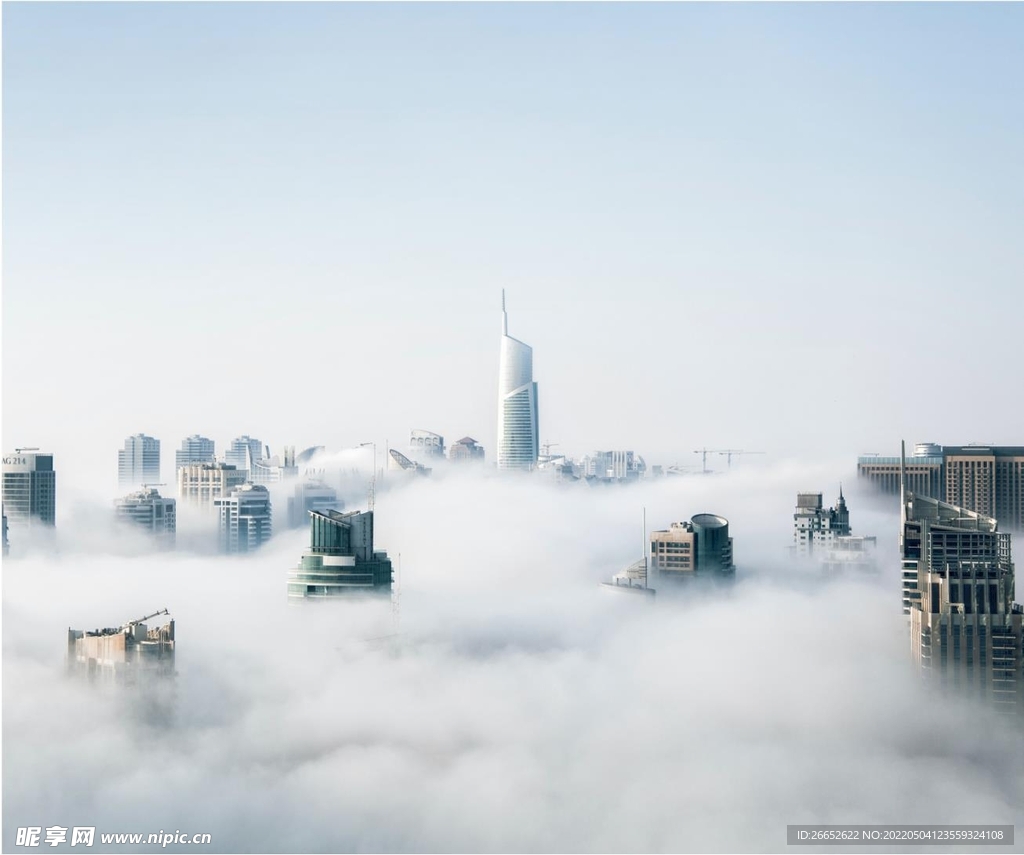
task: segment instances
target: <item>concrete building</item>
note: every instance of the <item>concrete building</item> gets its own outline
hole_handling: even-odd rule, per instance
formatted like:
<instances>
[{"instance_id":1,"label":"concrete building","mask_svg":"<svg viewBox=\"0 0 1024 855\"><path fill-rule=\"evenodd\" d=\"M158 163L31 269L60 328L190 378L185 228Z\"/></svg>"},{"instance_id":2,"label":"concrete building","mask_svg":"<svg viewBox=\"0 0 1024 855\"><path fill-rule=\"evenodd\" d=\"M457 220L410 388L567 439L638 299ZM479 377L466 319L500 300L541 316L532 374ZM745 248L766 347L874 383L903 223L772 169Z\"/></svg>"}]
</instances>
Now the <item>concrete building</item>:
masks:
<instances>
[{"instance_id":1,"label":"concrete building","mask_svg":"<svg viewBox=\"0 0 1024 855\"><path fill-rule=\"evenodd\" d=\"M91 631L68 629L67 665L69 673L82 675L98 681L127 685L142 683L150 678L174 677L175 632L173 619L160 628L150 630L144 621L169 613L164 610L113 628L98 629Z\"/></svg>"},{"instance_id":2,"label":"concrete building","mask_svg":"<svg viewBox=\"0 0 1024 855\"><path fill-rule=\"evenodd\" d=\"M621 591L643 594L653 598L656 594L655 589L648 586L648 563L646 557L629 565L622 571L613 576L611 582L603 582L601 586Z\"/></svg>"},{"instance_id":3,"label":"concrete building","mask_svg":"<svg viewBox=\"0 0 1024 855\"><path fill-rule=\"evenodd\" d=\"M289 526L295 529L304 525L308 522L310 512L331 510L342 511L345 503L338 499L337 491L321 480L315 479L309 479L295 485L294 495L288 499L288 512Z\"/></svg>"},{"instance_id":4,"label":"concrete building","mask_svg":"<svg viewBox=\"0 0 1024 855\"><path fill-rule=\"evenodd\" d=\"M798 493L796 510L794 514L794 552L800 557L822 556L824 552L833 548L836 538L849 536L851 532L849 514L841 487L836 507L824 508L821 493Z\"/></svg>"},{"instance_id":5,"label":"concrete building","mask_svg":"<svg viewBox=\"0 0 1024 855\"><path fill-rule=\"evenodd\" d=\"M449 451L449 461L461 463L475 461L483 461L485 456L484 448L478 444L476 440L467 436L462 438L450 446Z\"/></svg>"},{"instance_id":6,"label":"concrete building","mask_svg":"<svg viewBox=\"0 0 1024 855\"><path fill-rule=\"evenodd\" d=\"M285 446L283 456L274 455L260 459L253 458L250 453L248 457L248 465L249 479L252 483L263 484L277 483L299 475L295 460L295 451L293 446Z\"/></svg>"},{"instance_id":7,"label":"concrete building","mask_svg":"<svg viewBox=\"0 0 1024 855\"><path fill-rule=\"evenodd\" d=\"M215 462L215 444L213 440L199 435L192 435L182 440L181 448L175 452L175 461L176 469L187 465L204 463L211 464Z\"/></svg>"},{"instance_id":8,"label":"concrete building","mask_svg":"<svg viewBox=\"0 0 1024 855\"><path fill-rule=\"evenodd\" d=\"M503 291L502 296L502 333L499 366L498 422L497 439L497 467L501 470L522 469L527 470L535 468L539 452L538 392L533 377L532 347L508 335L508 322Z\"/></svg>"},{"instance_id":9,"label":"concrete building","mask_svg":"<svg viewBox=\"0 0 1024 855\"><path fill-rule=\"evenodd\" d=\"M229 496L214 499L214 505L219 513L219 538L221 551L227 553L235 553L255 551L272 536L272 506L269 492L265 486L247 483L233 489Z\"/></svg>"},{"instance_id":10,"label":"concrete building","mask_svg":"<svg viewBox=\"0 0 1024 855\"><path fill-rule=\"evenodd\" d=\"M1010 533L999 532L997 519L905 490L901 506L901 551L903 578L903 609L910 616L911 655L928 680L986 698L1000 711L1024 716L1024 607L1013 602L1015 582Z\"/></svg>"},{"instance_id":11,"label":"concrete building","mask_svg":"<svg viewBox=\"0 0 1024 855\"><path fill-rule=\"evenodd\" d=\"M877 545L877 537L851 536L835 537L824 551L821 564L823 574L828 578L877 575L880 571L876 555Z\"/></svg>"},{"instance_id":12,"label":"concrete building","mask_svg":"<svg viewBox=\"0 0 1024 855\"><path fill-rule=\"evenodd\" d=\"M3 486L2 501L10 524L17 526L37 523L51 526L55 524L55 474L52 454L39 453L37 449L16 449L16 451L3 457Z\"/></svg>"},{"instance_id":13,"label":"concrete building","mask_svg":"<svg viewBox=\"0 0 1024 855\"><path fill-rule=\"evenodd\" d=\"M696 515L688 522L673 522L667 530L653 531L650 536L651 557L650 564L653 577L660 579L684 579L700 577L733 578L735 571L733 560L733 539L729 536L728 521L720 516L706 513Z\"/></svg>"},{"instance_id":14,"label":"concrete building","mask_svg":"<svg viewBox=\"0 0 1024 855\"><path fill-rule=\"evenodd\" d=\"M409 452L414 459L429 458L445 458L444 436L424 430L414 429L410 433Z\"/></svg>"},{"instance_id":15,"label":"concrete building","mask_svg":"<svg viewBox=\"0 0 1024 855\"><path fill-rule=\"evenodd\" d=\"M160 441L142 433L126 438L123 450L118 450L119 487L130 488L150 483L155 484L160 482Z\"/></svg>"},{"instance_id":16,"label":"concrete building","mask_svg":"<svg viewBox=\"0 0 1024 855\"><path fill-rule=\"evenodd\" d=\"M156 488L148 488L128 495L115 501L115 513L118 519L128 522L153 534L163 546L172 547L175 541L176 527L176 499L162 497Z\"/></svg>"},{"instance_id":17,"label":"concrete building","mask_svg":"<svg viewBox=\"0 0 1024 855\"><path fill-rule=\"evenodd\" d=\"M646 471L646 465L644 459L629 449L619 451L596 451L584 457L580 467L582 476L589 479L595 479L605 481L633 481L643 477Z\"/></svg>"},{"instance_id":18,"label":"concrete building","mask_svg":"<svg viewBox=\"0 0 1024 855\"><path fill-rule=\"evenodd\" d=\"M178 469L178 498L192 505L201 507L212 508L216 499L229 495L232 490L246 482L247 474L245 470L238 470L235 466L221 463L212 464L189 464Z\"/></svg>"},{"instance_id":19,"label":"concrete building","mask_svg":"<svg viewBox=\"0 0 1024 855\"><path fill-rule=\"evenodd\" d=\"M341 513L333 510L311 512L310 517L310 547L301 557L297 567L289 572L287 588L289 600L314 599L328 599L362 593L390 593L393 579L392 564L385 551L374 551L373 537L374 511Z\"/></svg>"},{"instance_id":20,"label":"concrete building","mask_svg":"<svg viewBox=\"0 0 1024 855\"><path fill-rule=\"evenodd\" d=\"M234 439L224 455L224 463L234 465L237 469L248 472L251 460L260 461L266 456L264 446L260 440L244 435Z\"/></svg>"},{"instance_id":21,"label":"concrete building","mask_svg":"<svg viewBox=\"0 0 1024 855\"><path fill-rule=\"evenodd\" d=\"M982 445L942 446L932 443L918 443L913 457L906 459L906 489L918 496L927 496L995 518L1005 528L1024 531L1024 446L986 446ZM884 493L898 496L900 491L900 457L861 456L858 460L858 474Z\"/></svg>"}]
</instances>

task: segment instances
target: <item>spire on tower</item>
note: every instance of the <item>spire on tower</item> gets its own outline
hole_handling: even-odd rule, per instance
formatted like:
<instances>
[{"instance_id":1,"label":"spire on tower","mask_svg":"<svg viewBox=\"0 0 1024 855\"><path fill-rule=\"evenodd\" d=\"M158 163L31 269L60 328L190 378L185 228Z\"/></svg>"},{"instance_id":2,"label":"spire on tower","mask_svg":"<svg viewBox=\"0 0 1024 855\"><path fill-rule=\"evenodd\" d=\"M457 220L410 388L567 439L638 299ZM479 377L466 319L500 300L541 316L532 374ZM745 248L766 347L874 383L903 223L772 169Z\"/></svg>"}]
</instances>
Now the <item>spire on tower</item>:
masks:
<instances>
[{"instance_id":1,"label":"spire on tower","mask_svg":"<svg viewBox=\"0 0 1024 855\"><path fill-rule=\"evenodd\" d=\"M502 289L502 331L503 335L508 335L508 331L507 316L505 300L505 291L506 290Z\"/></svg>"}]
</instances>

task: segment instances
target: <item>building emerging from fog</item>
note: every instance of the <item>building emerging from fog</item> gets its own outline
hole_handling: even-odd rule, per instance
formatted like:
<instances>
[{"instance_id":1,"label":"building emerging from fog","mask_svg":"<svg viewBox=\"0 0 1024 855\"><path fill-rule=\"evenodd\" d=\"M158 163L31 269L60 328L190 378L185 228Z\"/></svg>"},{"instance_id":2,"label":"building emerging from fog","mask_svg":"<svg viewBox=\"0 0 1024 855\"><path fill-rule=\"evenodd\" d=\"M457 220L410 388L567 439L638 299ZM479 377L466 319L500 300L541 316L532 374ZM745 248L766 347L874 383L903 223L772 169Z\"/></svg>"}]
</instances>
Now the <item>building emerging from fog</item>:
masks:
<instances>
[{"instance_id":1,"label":"building emerging from fog","mask_svg":"<svg viewBox=\"0 0 1024 855\"><path fill-rule=\"evenodd\" d=\"M412 456L417 459L421 457L445 458L445 446L443 436L429 431L414 429L410 433L409 451Z\"/></svg>"},{"instance_id":2,"label":"building emerging from fog","mask_svg":"<svg viewBox=\"0 0 1024 855\"><path fill-rule=\"evenodd\" d=\"M295 486L293 496L288 498L288 512L289 526L293 528L300 527L308 522L310 512L315 511L335 510L340 511L344 509L344 503L338 499L337 491L320 479L308 479Z\"/></svg>"},{"instance_id":3,"label":"building emerging from fog","mask_svg":"<svg viewBox=\"0 0 1024 855\"><path fill-rule=\"evenodd\" d=\"M5 510L2 513L2 552L3 556L7 556L9 553L8 526L8 522Z\"/></svg>"},{"instance_id":4,"label":"building emerging from fog","mask_svg":"<svg viewBox=\"0 0 1024 855\"><path fill-rule=\"evenodd\" d=\"M646 465L644 459L639 455L629 450L619 451L596 451L584 457L581 466L582 476L588 479L596 479L600 481L631 481L640 479L646 473Z\"/></svg>"},{"instance_id":5,"label":"building emerging from fog","mask_svg":"<svg viewBox=\"0 0 1024 855\"><path fill-rule=\"evenodd\" d=\"M216 499L229 495L233 489L245 483L247 479L247 471L238 469L233 465L218 463L210 464L188 464L178 469L178 497L188 503L199 507L212 508Z\"/></svg>"},{"instance_id":6,"label":"building emerging from fog","mask_svg":"<svg viewBox=\"0 0 1024 855\"><path fill-rule=\"evenodd\" d=\"M215 463L215 444L213 440L199 435L193 435L182 440L181 448L175 452L175 464L177 469L187 465L204 463L211 464Z\"/></svg>"},{"instance_id":7,"label":"building emerging from fog","mask_svg":"<svg viewBox=\"0 0 1024 855\"><path fill-rule=\"evenodd\" d=\"M653 531L650 536L651 558L650 565L653 578L675 580L701 577L718 578L733 578L735 571L733 560L733 540L729 535L728 520L718 515L704 513L696 515L688 522L673 522L667 530Z\"/></svg>"},{"instance_id":8,"label":"building emerging from fog","mask_svg":"<svg viewBox=\"0 0 1024 855\"><path fill-rule=\"evenodd\" d=\"M55 474L52 454L38 453L37 449L17 449L3 458L3 483L2 502L10 523L16 526L35 523L53 526L55 522Z\"/></svg>"},{"instance_id":9,"label":"building emerging from fog","mask_svg":"<svg viewBox=\"0 0 1024 855\"><path fill-rule=\"evenodd\" d=\"M251 460L258 461L264 458L264 447L261 441L246 435L234 438L224 456L224 463L235 466L238 470L248 472Z\"/></svg>"},{"instance_id":10,"label":"building emerging from fog","mask_svg":"<svg viewBox=\"0 0 1024 855\"><path fill-rule=\"evenodd\" d=\"M115 511L117 518L131 523L153 534L163 546L170 547L174 545L176 529L176 499L162 497L156 488L148 488L128 495L115 501Z\"/></svg>"},{"instance_id":11,"label":"building emerging from fog","mask_svg":"<svg viewBox=\"0 0 1024 855\"><path fill-rule=\"evenodd\" d=\"M92 679L131 686L151 677L174 677L174 619L158 629L148 630L145 620L162 615L168 615L168 610L164 610L116 627L88 631L68 629L67 665L69 673L85 675Z\"/></svg>"},{"instance_id":12,"label":"building emerging from fog","mask_svg":"<svg viewBox=\"0 0 1024 855\"><path fill-rule=\"evenodd\" d=\"M406 472L421 475L429 475L432 470L409 458L396 449L389 449L388 456L388 470L392 472Z\"/></svg>"},{"instance_id":13,"label":"building emerging from fog","mask_svg":"<svg viewBox=\"0 0 1024 855\"><path fill-rule=\"evenodd\" d=\"M532 347L508 335L508 322L503 291L502 296L502 334L499 367L499 391L497 445L497 467L502 470L519 469L532 469L536 465L539 452L538 399L537 384L533 380Z\"/></svg>"},{"instance_id":14,"label":"building emerging from fog","mask_svg":"<svg viewBox=\"0 0 1024 855\"><path fill-rule=\"evenodd\" d=\"M940 446L933 443L918 443L913 457L904 460L906 489L918 496L926 496L997 519L1004 528L1024 529L1024 446ZM858 460L858 474L885 493L899 496L901 457L860 456Z\"/></svg>"},{"instance_id":15,"label":"building emerging from fog","mask_svg":"<svg viewBox=\"0 0 1024 855\"><path fill-rule=\"evenodd\" d=\"M476 440L467 436L452 444L449 449L449 459L453 462L460 462L483 461L485 455L484 448L478 444Z\"/></svg>"},{"instance_id":16,"label":"building emerging from fog","mask_svg":"<svg viewBox=\"0 0 1024 855\"><path fill-rule=\"evenodd\" d=\"M297 476L298 470L295 460L295 451L293 446L285 446L282 456L273 456L260 459L253 458L250 453L248 463L249 480L254 483L261 484L277 483L289 478Z\"/></svg>"},{"instance_id":17,"label":"building emerging from fog","mask_svg":"<svg viewBox=\"0 0 1024 855\"><path fill-rule=\"evenodd\" d=\"M361 593L390 593L393 579L392 564L385 551L374 551L373 539L374 511L341 513L336 511L313 511L310 515L310 547L301 557L298 567L288 573L288 595L290 599L327 599Z\"/></svg>"},{"instance_id":18,"label":"building emerging from fog","mask_svg":"<svg viewBox=\"0 0 1024 855\"><path fill-rule=\"evenodd\" d=\"M118 451L119 486L123 488L136 487L147 484L155 484L160 482L160 441L142 433L126 438L123 450Z\"/></svg>"},{"instance_id":19,"label":"building emerging from fog","mask_svg":"<svg viewBox=\"0 0 1024 855\"><path fill-rule=\"evenodd\" d=\"M271 538L272 528L272 510L269 492L265 486L247 483L234 489L229 496L214 499L214 504L219 513L219 530L221 551L227 553L236 553L254 551Z\"/></svg>"},{"instance_id":20,"label":"building emerging from fog","mask_svg":"<svg viewBox=\"0 0 1024 855\"><path fill-rule=\"evenodd\" d=\"M851 532L849 514L841 488L836 506L831 508L823 508L822 493L798 493L794 520L794 550L799 557L809 557L822 554L833 547L837 538L849 536Z\"/></svg>"}]
</instances>

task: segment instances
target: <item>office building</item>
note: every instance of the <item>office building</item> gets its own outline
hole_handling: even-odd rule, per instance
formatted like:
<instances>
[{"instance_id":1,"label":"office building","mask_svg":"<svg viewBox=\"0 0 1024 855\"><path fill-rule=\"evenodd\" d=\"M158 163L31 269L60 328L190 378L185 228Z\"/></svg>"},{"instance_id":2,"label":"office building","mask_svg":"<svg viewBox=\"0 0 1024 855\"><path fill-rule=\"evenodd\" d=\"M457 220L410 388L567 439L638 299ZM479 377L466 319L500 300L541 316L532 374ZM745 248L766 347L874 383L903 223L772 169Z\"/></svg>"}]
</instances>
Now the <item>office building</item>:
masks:
<instances>
[{"instance_id":1,"label":"office building","mask_svg":"<svg viewBox=\"0 0 1024 855\"><path fill-rule=\"evenodd\" d=\"M584 457L581 466L583 477L603 481L633 481L643 477L646 471L646 465L642 457L628 450L618 451L596 451Z\"/></svg>"},{"instance_id":2,"label":"office building","mask_svg":"<svg viewBox=\"0 0 1024 855\"><path fill-rule=\"evenodd\" d=\"M849 514L841 487L836 507L824 508L821 493L798 493L796 510L794 514L794 550L797 556L802 557L820 556L833 547L836 538L849 536L851 532Z\"/></svg>"},{"instance_id":3,"label":"office building","mask_svg":"<svg viewBox=\"0 0 1024 855\"><path fill-rule=\"evenodd\" d=\"M128 495L115 501L115 513L118 519L123 520L153 534L162 545L169 547L174 545L176 529L176 499L162 497L156 488L148 488Z\"/></svg>"},{"instance_id":4,"label":"office building","mask_svg":"<svg viewBox=\"0 0 1024 855\"><path fill-rule=\"evenodd\" d=\"M288 498L288 517L290 527L297 528L307 524L310 512L315 511L335 510L342 511L345 503L338 499L336 490L321 480L313 479L303 481L295 486L293 496Z\"/></svg>"},{"instance_id":5,"label":"office building","mask_svg":"<svg viewBox=\"0 0 1024 855\"><path fill-rule=\"evenodd\" d=\"M232 490L246 482L247 474L245 470L238 470L235 466L222 463L198 464L183 465L178 471L178 498L192 505L209 508L213 507L215 499L229 495Z\"/></svg>"},{"instance_id":6,"label":"office building","mask_svg":"<svg viewBox=\"0 0 1024 855\"><path fill-rule=\"evenodd\" d=\"M177 469L191 464L204 463L211 464L215 462L215 444L213 440L199 435L192 435L182 440L181 448L175 452L175 464Z\"/></svg>"},{"instance_id":7,"label":"office building","mask_svg":"<svg viewBox=\"0 0 1024 855\"><path fill-rule=\"evenodd\" d=\"M118 451L119 487L129 488L147 484L155 484L160 482L160 441L154 438L140 433L125 440L123 449Z\"/></svg>"},{"instance_id":8,"label":"office building","mask_svg":"<svg viewBox=\"0 0 1024 855\"><path fill-rule=\"evenodd\" d=\"M310 547L301 557L298 566L289 572L287 588L289 600L328 599L362 593L390 593L393 579L392 564L385 551L374 551L373 537L374 511L341 513L333 510L313 511L310 515Z\"/></svg>"},{"instance_id":9,"label":"office building","mask_svg":"<svg viewBox=\"0 0 1024 855\"><path fill-rule=\"evenodd\" d=\"M252 438L247 435L234 438L224 456L224 463L235 466L239 470L249 471L250 461L260 461L265 457L263 444L260 440Z\"/></svg>"},{"instance_id":10,"label":"office building","mask_svg":"<svg viewBox=\"0 0 1024 855\"><path fill-rule=\"evenodd\" d=\"M822 558L821 567L823 574L828 578L878 575L880 571L876 556L877 544L877 537L855 536L836 536L822 552L816 552L814 556Z\"/></svg>"},{"instance_id":11,"label":"office building","mask_svg":"<svg viewBox=\"0 0 1024 855\"><path fill-rule=\"evenodd\" d=\"M272 509L269 491L265 486L246 483L232 490L230 495L214 499L214 505L219 513L219 530L221 551L227 553L236 553L253 551L257 549L270 538L272 531Z\"/></svg>"},{"instance_id":12,"label":"office building","mask_svg":"<svg viewBox=\"0 0 1024 855\"><path fill-rule=\"evenodd\" d=\"M265 484L276 483L295 476L299 473L295 461L295 451L293 446L286 446L282 456L276 455L257 460L250 456L248 465L249 479L252 483Z\"/></svg>"},{"instance_id":13,"label":"office building","mask_svg":"<svg viewBox=\"0 0 1024 855\"><path fill-rule=\"evenodd\" d=\"M903 577L903 609L910 618L911 654L926 679L985 698L998 710L1015 715L1024 715L1024 607L1014 601L1015 578L1010 533L999 532L997 519L905 490L901 504L901 553Z\"/></svg>"},{"instance_id":14,"label":"office building","mask_svg":"<svg viewBox=\"0 0 1024 855\"><path fill-rule=\"evenodd\" d=\"M533 381L532 347L508 335L508 322L503 291L502 296L502 332L499 367L499 390L497 444L497 467L502 470L533 469L537 462L539 450L538 399L537 383Z\"/></svg>"},{"instance_id":15,"label":"office building","mask_svg":"<svg viewBox=\"0 0 1024 855\"><path fill-rule=\"evenodd\" d=\"M1024 446L986 446L982 445L942 446L932 443L918 443L913 457L906 459L906 489L918 496L926 496L996 518L1004 529L1024 530ZM898 496L900 491L900 458L873 455L858 457L858 474L883 493Z\"/></svg>"},{"instance_id":16,"label":"office building","mask_svg":"<svg viewBox=\"0 0 1024 855\"><path fill-rule=\"evenodd\" d=\"M411 431L409 445L409 453L414 459L429 458L445 458L445 452L444 437L438 434L423 430L415 429Z\"/></svg>"},{"instance_id":17,"label":"office building","mask_svg":"<svg viewBox=\"0 0 1024 855\"><path fill-rule=\"evenodd\" d=\"M3 488L2 501L10 524L17 526L32 523L55 525L55 474L52 454L39 453L36 449L16 449L16 451L3 457Z\"/></svg>"},{"instance_id":18,"label":"office building","mask_svg":"<svg viewBox=\"0 0 1024 855\"><path fill-rule=\"evenodd\" d=\"M476 440L467 436L452 444L449 449L449 457L450 461L459 463L475 461L483 461L485 456L484 448L478 444Z\"/></svg>"},{"instance_id":19,"label":"office building","mask_svg":"<svg viewBox=\"0 0 1024 855\"><path fill-rule=\"evenodd\" d=\"M8 523L6 512L2 511L2 554L5 556L9 554Z\"/></svg>"},{"instance_id":20,"label":"office building","mask_svg":"<svg viewBox=\"0 0 1024 855\"><path fill-rule=\"evenodd\" d=\"M695 515L689 522L677 522L670 525L669 529L651 532L650 539L651 554L650 565L653 577L661 579L686 579L699 577L720 578L732 578L735 571L733 560L733 539L729 536L728 521L723 517L707 513Z\"/></svg>"},{"instance_id":21,"label":"office building","mask_svg":"<svg viewBox=\"0 0 1024 855\"><path fill-rule=\"evenodd\" d=\"M134 685L146 682L150 678L174 677L175 632L173 619L163 626L150 630L144 622L160 615L168 615L165 609L117 627L88 631L68 629L67 665L69 673L85 676L97 681L122 685Z\"/></svg>"}]
</instances>

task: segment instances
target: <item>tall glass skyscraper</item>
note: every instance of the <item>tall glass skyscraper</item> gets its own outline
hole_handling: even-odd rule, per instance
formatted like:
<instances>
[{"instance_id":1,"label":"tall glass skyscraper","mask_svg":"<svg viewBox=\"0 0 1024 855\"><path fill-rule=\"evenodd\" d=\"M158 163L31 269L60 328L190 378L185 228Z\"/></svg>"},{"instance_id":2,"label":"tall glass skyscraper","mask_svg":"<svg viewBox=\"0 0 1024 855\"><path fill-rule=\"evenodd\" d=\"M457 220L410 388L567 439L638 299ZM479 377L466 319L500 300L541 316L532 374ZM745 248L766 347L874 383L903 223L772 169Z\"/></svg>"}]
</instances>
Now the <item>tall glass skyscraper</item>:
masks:
<instances>
[{"instance_id":1,"label":"tall glass skyscraper","mask_svg":"<svg viewBox=\"0 0 1024 855\"><path fill-rule=\"evenodd\" d=\"M119 484L123 487L134 487L148 483L155 484L160 481L160 441L140 433L125 440L124 449L118 452Z\"/></svg>"},{"instance_id":2,"label":"tall glass skyscraper","mask_svg":"<svg viewBox=\"0 0 1024 855\"><path fill-rule=\"evenodd\" d=\"M508 335L508 323L503 290L502 295L502 333L499 370L499 387L497 449L497 465L499 469L532 469L537 463L539 448L539 438L537 396L537 383L532 380L532 347Z\"/></svg>"}]
</instances>

